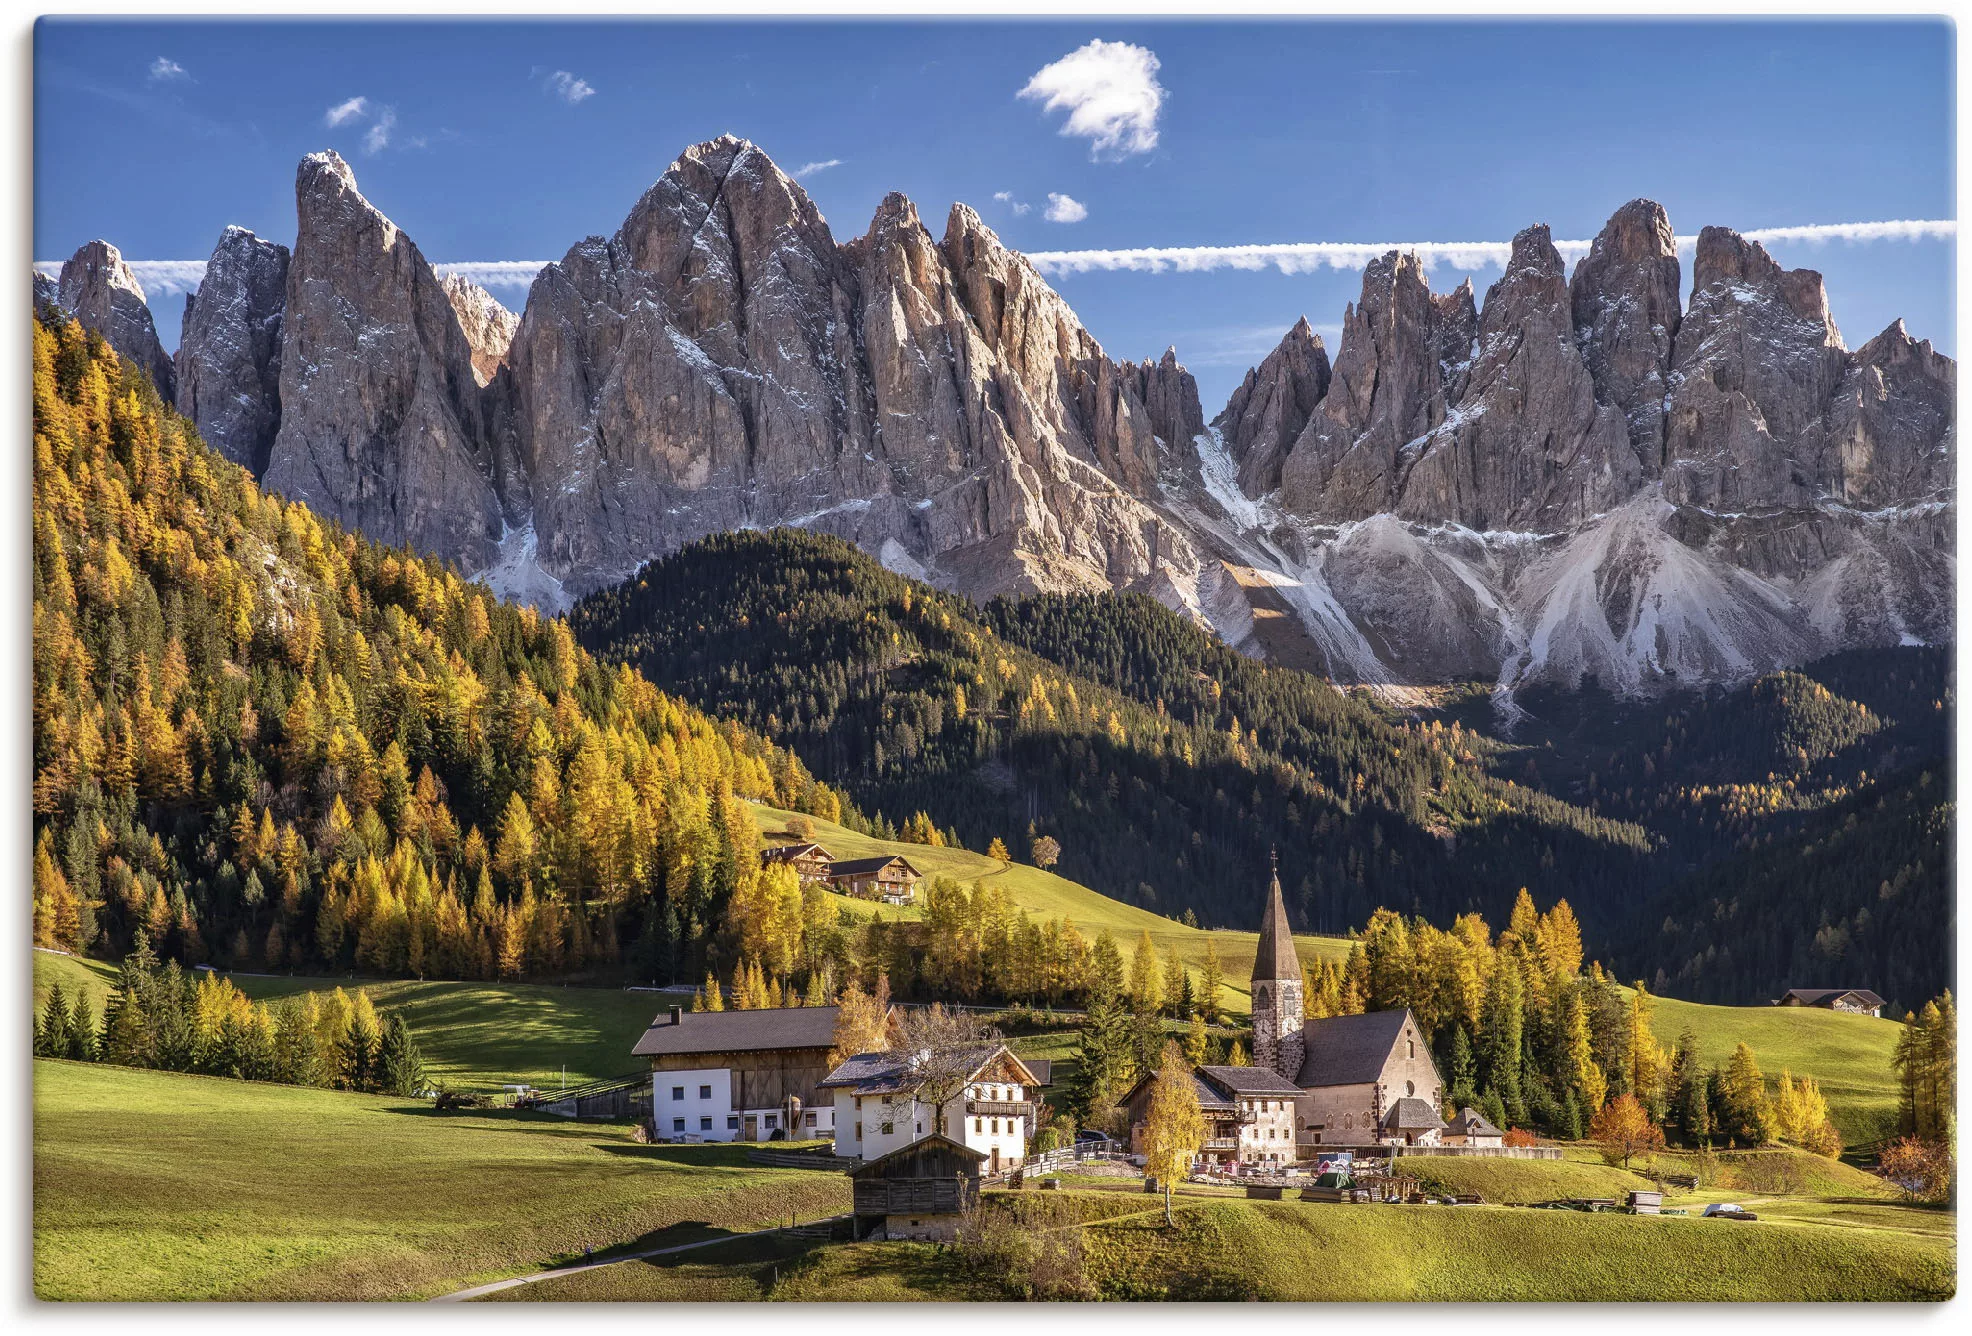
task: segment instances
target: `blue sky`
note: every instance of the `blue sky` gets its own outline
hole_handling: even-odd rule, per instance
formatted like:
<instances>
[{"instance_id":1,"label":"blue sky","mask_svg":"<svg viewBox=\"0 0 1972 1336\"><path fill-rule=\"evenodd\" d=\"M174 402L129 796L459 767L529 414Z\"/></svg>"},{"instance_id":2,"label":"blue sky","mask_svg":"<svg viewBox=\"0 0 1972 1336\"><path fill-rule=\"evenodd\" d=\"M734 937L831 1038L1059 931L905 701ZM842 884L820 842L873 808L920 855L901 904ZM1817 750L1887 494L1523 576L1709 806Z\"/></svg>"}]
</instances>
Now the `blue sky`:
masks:
<instances>
[{"instance_id":1,"label":"blue sky","mask_svg":"<svg viewBox=\"0 0 1972 1336\"><path fill-rule=\"evenodd\" d=\"M202 259L229 222L291 242L293 168L303 153L334 146L354 164L362 188L436 260L556 259L585 234L609 233L682 147L727 131L755 140L786 169L836 162L803 178L840 241L861 233L887 190L909 194L936 233L952 200L972 203L1012 246L1034 251L1321 241L1497 241L1538 220L1561 238L1590 238L1616 206L1641 194L1665 203L1677 231L1953 217L1951 31L1943 22L1545 23L1168 22L715 23L43 22L35 30L35 257L58 260L100 235L135 259ZM1199 273L1089 272L1055 283L1113 355L1154 356L1172 342L1198 375L1207 415L1299 314L1330 342L1359 274ZM1780 261L1824 271L1836 317L1853 347L1897 317L1951 351L1952 244L1935 240L1773 244ZM1019 94L1041 72L1097 38L1154 53L1160 98L1149 116L1138 86L1084 108L1114 142L1062 132L1079 105L1073 77L1065 105ZM1047 221L1050 195L1069 197L1087 212L1078 222ZM175 344L181 301L155 298L161 334ZM364 109L331 128L325 113L358 97ZM1447 265L1432 274L1441 291L1465 276ZM1472 273L1481 294L1498 269ZM522 289L495 291L518 308Z\"/></svg>"}]
</instances>

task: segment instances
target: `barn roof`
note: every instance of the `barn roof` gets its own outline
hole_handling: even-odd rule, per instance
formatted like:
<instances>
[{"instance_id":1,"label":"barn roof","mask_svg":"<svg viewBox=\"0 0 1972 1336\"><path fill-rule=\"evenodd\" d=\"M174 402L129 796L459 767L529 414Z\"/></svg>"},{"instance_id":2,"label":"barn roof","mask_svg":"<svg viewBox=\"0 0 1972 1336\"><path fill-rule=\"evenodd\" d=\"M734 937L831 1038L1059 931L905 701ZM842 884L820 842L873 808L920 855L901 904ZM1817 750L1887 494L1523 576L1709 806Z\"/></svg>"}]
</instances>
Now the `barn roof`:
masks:
<instances>
[{"instance_id":1,"label":"barn roof","mask_svg":"<svg viewBox=\"0 0 1972 1336\"><path fill-rule=\"evenodd\" d=\"M1208 1065L1197 1068L1200 1075L1234 1095L1279 1095L1294 1096L1303 1093L1294 1083L1268 1068Z\"/></svg>"},{"instance_id":2,"label":"barn roof","mask_svg":"<svg viewBox=\"0 0 1972 1336\"><path fill-rule=\"evenodd\" d=\"M1304 1056L1296 1083L1303 1089L1368 1083L1377 1080L1411 1015L1405 1008L1305 1021L1303 1030Z\"/></svg>"},{"instance_id":3,"label":"barn roof","mask_svg":"<svg viewBox=\"0 0 1972 1336\"><path fill-rule=\"evenodd\" d=\"M805 841L770 847L762 851L761 858L766 861L783 861L814 856L830 861L833 857L825 847L814 841Z\"/></svg>"},{"instance_id":4,"label":"barn roof","mask_svg":"<svg viewBox=\"0 0 1972 1336\"><path fill-rule=\"evenodd\" d=\"M839 1008L834 1006L696 1012L672 1011L654 1020L632 1050L638 1056L831 1048Z\"/></svg>"},{"instance_id":5,"label":"barn roof","mask_svg":"<svg viewBox=\"0 0 1972 1336\"><path fill-rule=\"evenodd\" d=\"M1783 996L1782 1001L1792 998L1804 1005L1822 1005L1844 997L1852 996L1865 1006L1881 1008L1885 1001L1872 991L1865 989L1803 989L1797 988L1788 990Z\"/></svg>"},{"instance_id":6,"label":"barn roof","mask_svg":"<svg viewBox=\"0 0 1972 1336\"><path fill-rule=\"evenodd\" d=\"M974 1149L935 1132L848 1170L852 1178L885 1176L882 1171L892 1168L900 1161L921 1158L928 1152L959 1159L975 1165L987 1159L986 1153Z\"/></svg>"},{"instance_id":7,"label":"barn roof","mask_svg":"<svg viewBox=\"0 0 1972 1336\"><path fill-rule=\"evenodd\" d=\"M922 876L919 871L900 855L886 855L854 859L832 861L830 868L830 876L849 876L878 871L893 863L900 863L913 875Z\"/></svg>"}]
</instances>

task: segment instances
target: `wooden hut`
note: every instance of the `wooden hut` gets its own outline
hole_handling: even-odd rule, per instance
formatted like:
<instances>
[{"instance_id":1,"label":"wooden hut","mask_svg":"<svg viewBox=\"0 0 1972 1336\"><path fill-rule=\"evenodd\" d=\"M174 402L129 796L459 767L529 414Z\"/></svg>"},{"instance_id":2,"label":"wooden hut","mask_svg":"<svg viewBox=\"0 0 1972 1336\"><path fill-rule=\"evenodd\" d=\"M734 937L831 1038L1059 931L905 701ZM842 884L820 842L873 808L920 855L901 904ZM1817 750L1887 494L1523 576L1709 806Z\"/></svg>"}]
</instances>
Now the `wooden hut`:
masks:
<instances>
[{"instance_id":1,"label":"wooden hut","mask_svg":"<svg viewBox=\"0 0 1972 1336\"><path fill-rule=\"evenodd\" d=\"M855 1237L944 1241L956 1239L962 1216L978 1204L980 1167L985 1155L943 1135L929 1135L851 1170Z\"/></svg>"}]
</instances>

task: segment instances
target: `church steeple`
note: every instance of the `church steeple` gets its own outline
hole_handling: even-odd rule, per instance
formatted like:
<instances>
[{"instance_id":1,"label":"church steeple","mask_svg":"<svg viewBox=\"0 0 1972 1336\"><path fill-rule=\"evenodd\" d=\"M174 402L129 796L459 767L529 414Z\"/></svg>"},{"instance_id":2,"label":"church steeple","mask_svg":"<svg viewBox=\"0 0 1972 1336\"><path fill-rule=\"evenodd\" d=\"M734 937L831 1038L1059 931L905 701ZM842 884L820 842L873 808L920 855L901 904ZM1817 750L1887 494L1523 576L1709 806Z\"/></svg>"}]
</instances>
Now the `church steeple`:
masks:
<instances>
[{"instance_id":1,"label":"church steeple","mask_svg":"<svg viewBox=\"0 0 1972 1336\"><path fill-rule=\"evenodd\" d=\"M1304 987L1302 970L1294 944L1278 877L1277 853L1274 857L1268 904L1263 916L1252 975L1253 1065L1273 1070L1290 1081L1297 1081L1304 1050Z\"/></svg>"},{"instance_id":2,"label":"church steeple","mask_svg":"<svg viewBox=\"0 0 1972 1336\"><path fill-rule=\"evenodd\" d=\"M1268 905L1263 916L1252 978L1255 983L1265 980L1291 980L1298 985L1302 979L1302 969L1294 946L1278 875L1277 852L1272 855L1273 866Z\"/></svg>"}]
</instances>

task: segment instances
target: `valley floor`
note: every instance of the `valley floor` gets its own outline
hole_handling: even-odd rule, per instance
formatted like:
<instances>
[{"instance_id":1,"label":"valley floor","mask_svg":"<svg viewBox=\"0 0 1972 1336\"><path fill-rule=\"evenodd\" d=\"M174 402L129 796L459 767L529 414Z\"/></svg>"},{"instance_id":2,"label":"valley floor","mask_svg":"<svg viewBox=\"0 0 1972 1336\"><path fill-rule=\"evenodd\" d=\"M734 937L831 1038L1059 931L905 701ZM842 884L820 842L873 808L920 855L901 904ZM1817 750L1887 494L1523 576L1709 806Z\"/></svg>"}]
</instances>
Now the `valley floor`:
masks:
<instances>
[{"instance_id":1,"label":"valley floor","mask_svg":"<svg viewBox=\"0 0 1972 1336\"><path fill-rule=\"evenodd\" d=\"M591 1247L600 1260L838 1214L847 1209L847 1180L839 1174L751 1165L742 1147L637 1145L626 1128L507 1113L438 1113L422 1102L41 1060L35 1072L35 1291L42 1299L420 1299L581 1261ZM1028 1230L1072 1232L1092 1292L1104 1298L1438 1299L1939 1299L1954 1292L1954 1215L1902 1204L1860 1171L1786 1151L1722 1157L1716 1184L1677 1204L1733 1199L1760 1213L1758 1223L1545 1212L1515 1206L1393 1207L1260 1202L1202 1189L1181 1194L1175 1230L1130 1180L1073 1181L1058 1193L988 1194ZM1006 1297L994 1277L935 1247L763 1235L609 1266L489 1295L490 1299L986 1299ZM1499 1203L1618 1191L1646 1180L1581 1157L1559 1163L1438 1161L1414 1167Z\"/></svg>"}]
</instances>

